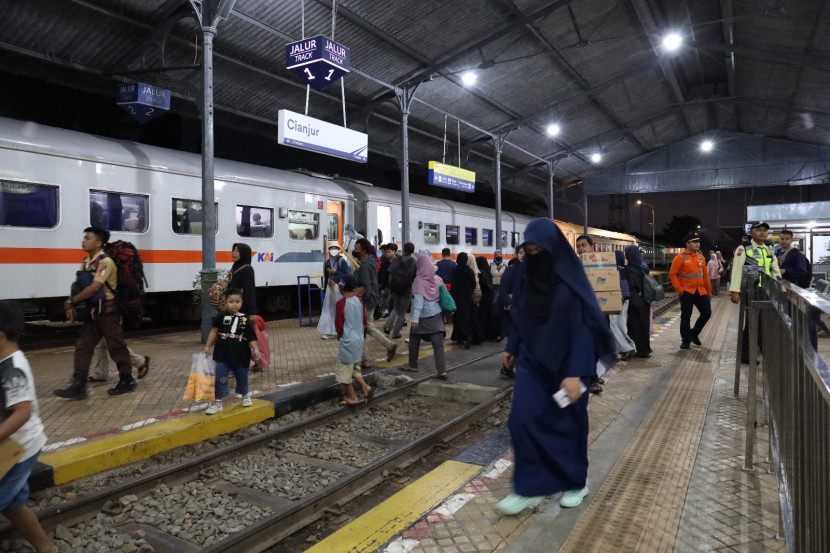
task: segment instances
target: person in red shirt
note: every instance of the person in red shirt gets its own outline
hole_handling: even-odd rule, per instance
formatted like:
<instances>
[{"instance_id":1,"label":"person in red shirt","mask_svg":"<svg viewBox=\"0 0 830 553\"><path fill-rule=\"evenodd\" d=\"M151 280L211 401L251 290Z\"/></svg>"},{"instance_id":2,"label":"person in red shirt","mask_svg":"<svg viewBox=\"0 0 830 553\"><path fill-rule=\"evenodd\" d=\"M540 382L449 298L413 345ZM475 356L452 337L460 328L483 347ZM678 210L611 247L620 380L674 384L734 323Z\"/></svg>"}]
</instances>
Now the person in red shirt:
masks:
<instances>
[{"instance_id":1,"label":"person in red shirt","mask_svg":"<svg viewBox=\"0 0 830 553\"><path fill-rule=\"evenodd\" d=\"M700 237L698 232L690 232L685 239L686 249L674 258L670 271L670 278L673 286L680 297L681 309L680 331L681 335L681 349L690 349L690 343L702 345L699 335L711 315L710 299L711 295L711 285L708 277L706 261L700 251ZM695 306L699 312L699 316L694 325L690 329L692 310Z\"/></svg>"}]
</instances>

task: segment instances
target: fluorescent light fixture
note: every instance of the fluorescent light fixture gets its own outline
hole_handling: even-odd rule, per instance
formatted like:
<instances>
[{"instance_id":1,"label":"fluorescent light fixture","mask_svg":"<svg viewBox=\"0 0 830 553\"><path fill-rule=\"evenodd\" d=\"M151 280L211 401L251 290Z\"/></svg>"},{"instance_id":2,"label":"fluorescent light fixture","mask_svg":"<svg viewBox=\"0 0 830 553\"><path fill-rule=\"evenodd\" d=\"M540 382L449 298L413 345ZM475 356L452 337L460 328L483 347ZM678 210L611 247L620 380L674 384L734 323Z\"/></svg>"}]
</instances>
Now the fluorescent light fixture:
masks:
<instances>
[{"instance_id":1,"label":"fluorescent light fixture","mask_svg":"<svg viewBox=\"0 0 830 553\"><path fill-rule=\"evenodd\" d=\"M675 51L681 46L682 42L682 38L679 34L675 33L668 33L664 38L662 43L664 48L668 51Z\"/></svg>"},{"instance_id":2,"label":"fluorescent light fixture","mask_svg":"<svg viewBox=\"0 0 830 553\"><path fill-rule=\"evenodd\" d=\"M560 126L556 123L548 125L547 129L547 134L550 136L554 136L558 135L560 131Z\"/></svg>"},{"instance_id":3,"label":"fluorescent light fixture","mask_svg":"<svg viewBox=\"0 0 830 553\"><path fill-rule=\"evenodd\" d=\"M593 153L590 157L591 161L594 163L598 163L601 161L602 157L600 153Z\"/></svg>"},{"instance_id":4,"label":"fluorescent light fixture","mask_svg":"<svg viewBox=\"0 0 830 553\"><path fill-rule=\"evenodd\" d=\"M469 86L473 85L476 81L477 77L476 73L472 71L469 71L462 74L462 81L465 85Z\"/></svg>"},{"instance_id":5,"label":"fluorescent light fixture","mask_svg":"<svg viewBox=\"0 0 830 553\"><path fill-rule=\"evenodd\" d=\"M703 152L710 152L713 148L713 142L710 140L705 140L701 143L700 147Z\"/></svg>"}]
</instances>

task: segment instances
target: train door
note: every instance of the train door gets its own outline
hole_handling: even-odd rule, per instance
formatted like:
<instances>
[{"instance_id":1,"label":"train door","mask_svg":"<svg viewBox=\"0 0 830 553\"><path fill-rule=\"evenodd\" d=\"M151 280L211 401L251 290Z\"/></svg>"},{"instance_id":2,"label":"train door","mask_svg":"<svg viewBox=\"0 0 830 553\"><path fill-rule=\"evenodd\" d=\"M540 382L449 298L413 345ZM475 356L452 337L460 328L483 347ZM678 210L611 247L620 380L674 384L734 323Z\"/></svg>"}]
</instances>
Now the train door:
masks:
<instances>
[{"instance_id":1,"label":"train door","mask_svg":"<svg viewBox=\"0 0 830 553\"><path fill-rule=\"evenodd\" d=\"M377 230L376 228L377 245L394 242L394 238L392 234L392 210L390 206L377 205Z\"/></svg>"},{"instance_id":2,"label":"train door","mask_svg":"<svg viewBox=\"0 0 830 553\"><path fill-rule=\"evenodd\" d=\"M327 216L327 227L326 242L335 241L342 246L343 228L343 202L337 201L328 201L326 210ZM325 244L324 251L326 251L328 243Z\"/></svg>"}]
</instances>

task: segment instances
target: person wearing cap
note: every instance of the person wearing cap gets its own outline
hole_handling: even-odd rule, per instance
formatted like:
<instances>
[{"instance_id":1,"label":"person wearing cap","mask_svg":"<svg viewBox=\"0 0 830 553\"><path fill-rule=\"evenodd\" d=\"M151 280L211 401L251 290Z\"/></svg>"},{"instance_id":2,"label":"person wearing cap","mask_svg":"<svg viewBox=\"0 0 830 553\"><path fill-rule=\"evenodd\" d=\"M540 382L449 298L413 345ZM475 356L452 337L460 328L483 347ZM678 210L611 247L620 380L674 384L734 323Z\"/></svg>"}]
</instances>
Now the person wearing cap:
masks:
<instances>
[{"instance_id":1,"label":"person wearing cap","mask_svg":"<svg viewBox=\"0 0 830 553\"><path fill-rule=\"evenodd\" d=\"M762 267L764 274L780 279L781 275L777 260L771 249L765 242L769 232L769 225L761 220L751 224L749 234L750 240L748 246L741 245L734 252L732 273L728 289L733 303L739 303L744 265L756 265ZM743 333L741 359L742 363L749 363L749 344L748 317L746 317ZM758 346L761 347L761 322L759 319L759 335ZM757 286L761 286L760 278Z\"/></svg>"},{"instance_id":2,"label":"person wearing cap","mask_svg":"<svg viewBox=\"0 0 830 553\"><path fill-rule=\"evenodd\" d=\"M681 339L681 349L690 349L690 343L702 345L699 336L703 328L711 316L711 285L708 277L706 261L700 251L700 234L694 230L688 234L684 240L686 249L674 258L670 271L670 279L675 290L680 297L681 309L680 329ZM698 308L699 316L692 328L691 319L693 307Z\"/></svg>"},{"instance_id":3,"label":"person wearing cap","mask_svg":"<svg viewBox=\"0 0 830 553\"><path fill-rule=\"evenodd\" d=\"M328 249L329 257L324 263L324 274L327 280L326 296L332 293L330 301L325 301L321 309L322 310L317 329L323 339L331 339L335 337L334 321L335 313L334 308L335 302L331 300L337 297L338 283L343 277L351 273L348 261L341 254L341 250L337 241L330 241Z\"/></svg>"}]
</instances>

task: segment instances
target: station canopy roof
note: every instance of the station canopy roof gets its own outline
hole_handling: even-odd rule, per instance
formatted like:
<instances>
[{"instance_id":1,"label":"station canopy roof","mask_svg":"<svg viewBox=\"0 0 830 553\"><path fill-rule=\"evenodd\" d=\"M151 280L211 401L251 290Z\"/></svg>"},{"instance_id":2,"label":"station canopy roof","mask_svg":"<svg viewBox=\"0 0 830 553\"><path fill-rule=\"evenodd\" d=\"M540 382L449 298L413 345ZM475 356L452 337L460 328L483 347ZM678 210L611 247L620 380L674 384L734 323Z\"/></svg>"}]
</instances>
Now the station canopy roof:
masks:
<instances>
[{"instance_id":1,"label":"station canopy roof","mask_svg":"<svg viewBox=\"0 0 830 553\"><path fill-rule=\"evenodd\" d=\"M504 188L544 194L548 160L556 160L556 181L569 184L640 158L674 145L705 138L708 132L776 139L804 145L826 145L830 136L830 2L794 0L338 0L333 32L331 0L240 0L219 3L228 16L218 24L215 42L215 99L219 123L275 135L278 110L304 111L306 88L285 69L284 45L305 36L326 35L351 48L352 73L345 77L348 126L368 133L371 152L397 157L400 149L400 115L394 90L417 88L410 118L410 157L413 164L442 159L447 124L447 162L458 165L456 120L460 118L461 164L490 180L493 170L493 136L506 135L502 171ZM201 80L199 65L202 38L194 10L202 7L198 0L5 0L0 25L0 69L98 94L114 95L116 83L135 80L171 89L176 99L172 109L195 111ZM309 115L342 125L340 85L311 93ZM663 41L670 32L682 38L679 47L670 53ZM462 77L470 70L476 74L475 84L465 84ZM547 127L558 124L560 133L551 137Z\"/></svg>"}]
</instances>

